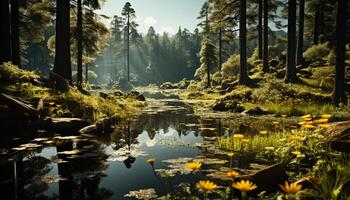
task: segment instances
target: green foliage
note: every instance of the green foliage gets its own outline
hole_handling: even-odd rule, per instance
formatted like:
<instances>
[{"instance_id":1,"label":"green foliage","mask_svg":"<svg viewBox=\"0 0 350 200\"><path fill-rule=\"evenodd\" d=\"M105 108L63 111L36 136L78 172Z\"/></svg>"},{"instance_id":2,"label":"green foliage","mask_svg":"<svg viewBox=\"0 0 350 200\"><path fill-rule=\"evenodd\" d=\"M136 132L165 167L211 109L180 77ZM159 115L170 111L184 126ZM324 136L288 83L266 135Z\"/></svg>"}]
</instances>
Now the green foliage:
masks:
<instances>
[{"instance_id":1,"label":"green foliage","mask_svg":"<svg viewBox=\"0 0 350 200\"><path fill-rule=\"evenodd\" d=\"M307 60L311 60L322 59L327 57L331 51L331 49L329 47L329 43L326 42L326 43L315 45L313 45L304 52L303 57Z\"/></svg>"},{"instance_id":2,"label":"green foliage","mask_svg":"<svg viewBox=\"0 0 350 200\"><path fill-rule=\"evenodd\" d=\"M237 76L239 74L240 60L240 56L238 55L231 55L229 59L224 63L223 63L222 67L222 71L224 78L228 78L230 76Z\"/></svg>"},{"instance_id":3,"label":"green foliage","mask_svg":"<svg viewBox=\"0 0 350 200\"><path fill-rule=\"evenodd\" d=\"M214 44L209 41L209 39L204 39L202 43L200 54L200 62L201 66L196 70L195 76L199 77L203 80L204 80L209 68L209 69L211 72L213 68L217 66L217 61L218 63L216 48Z\"/></svg>"},{"instance_id":4,"label":"green foliage","mask_svg":"<svg viewBox=\"0 0 350 200\"><path fill-rule=\"evenodd\" d=\"M37 72L23 70L18 68L19 67L14 65L10 62L7 62L0 65L0 82L5 83L16 83L29 82L39 78L39 76L35 73Z\"/></svg>"}]
</instances>

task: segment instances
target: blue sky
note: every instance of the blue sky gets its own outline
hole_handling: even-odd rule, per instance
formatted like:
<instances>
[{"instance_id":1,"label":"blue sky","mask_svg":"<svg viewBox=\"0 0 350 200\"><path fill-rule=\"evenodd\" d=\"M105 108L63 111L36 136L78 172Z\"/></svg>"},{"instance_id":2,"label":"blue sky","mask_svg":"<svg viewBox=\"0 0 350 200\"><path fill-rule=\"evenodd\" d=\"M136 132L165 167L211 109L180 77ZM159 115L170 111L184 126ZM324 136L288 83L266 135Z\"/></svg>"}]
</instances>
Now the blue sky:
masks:
<instances>
[{"instance_id":1,"label":"blue sky","mask_svg":"<svg viewBox=\"0 0 350 200\"><path fill-rule=\"evenodd\" d=\"M150 25L152 25L158 33L167 32L173 34L177 32L179 26L189 29L192 33L198 23L197 17L204 0L107 0L101 10L97 11L97 13L103 14L111 17L115 15L120 15L123 5L128 1L130 2L136 13L137 19L138 24L140 25L138 29L142 33L146 33ZM109 20L104 20L105 23L109 25Z\"/></svg>"}]
</instances>

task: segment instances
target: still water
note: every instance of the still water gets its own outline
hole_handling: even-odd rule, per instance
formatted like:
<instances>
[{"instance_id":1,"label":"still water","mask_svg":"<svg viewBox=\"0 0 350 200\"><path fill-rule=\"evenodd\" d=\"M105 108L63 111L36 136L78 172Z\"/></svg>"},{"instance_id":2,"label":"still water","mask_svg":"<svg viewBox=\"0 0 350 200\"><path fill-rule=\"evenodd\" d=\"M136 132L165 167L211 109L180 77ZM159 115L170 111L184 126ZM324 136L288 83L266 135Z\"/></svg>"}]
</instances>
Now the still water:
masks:
<instances>
[{"instance_id":1,"label":"still water","mask_svg":"<svg viewBox=\"0 0 350 200\"><path fill-rule=\"evenodd\" d=\"M153 188L157 195L162 196L171 191L170 185L177 185L181 183L194 183L206 175L200 173L195 176L184 169L184 163L188 162L195 158L207 159L207 150L202 144L212 136L219 136L234 132L234 129L245 129L249 127L241 124L236 127L230 127L231 122L220 119L201 119L194 115L192 108L181 101L168 99L169 100L149 100L148 105L137 119L118 124L111 133L99 135L49 134L41 130L34 133L35 137L21 136L14 136L0 141L0 153L1 157L0 170L0 186L3 190L1 199L136 199L128 192ZM154 169L147 161L150 157L156 158ZM167 178L161 176L163 171ZM229 165L226 161L220 164Z\"/></svg>"}]
</instances>

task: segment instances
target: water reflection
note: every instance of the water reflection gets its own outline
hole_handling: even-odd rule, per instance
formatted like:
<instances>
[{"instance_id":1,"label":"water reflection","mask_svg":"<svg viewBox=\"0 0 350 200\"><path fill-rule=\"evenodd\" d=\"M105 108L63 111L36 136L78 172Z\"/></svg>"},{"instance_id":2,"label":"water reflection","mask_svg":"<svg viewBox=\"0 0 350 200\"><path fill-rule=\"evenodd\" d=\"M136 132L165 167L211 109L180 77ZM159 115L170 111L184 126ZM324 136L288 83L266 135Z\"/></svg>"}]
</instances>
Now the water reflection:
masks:
<instances>
[{"instance_id":1,"label":"water reflection","mask_svg":"<svg viewBox=\"0 0 350 200\"><path fill-rule=\"evenodd\" d=\"M156 157L155 168L159 169L157 173L169 170L174 172L169 180L173 186L185 182L193 182L204 177L204 174L193 175L186 173L182 173L184 162L196 157L211 166L228 165L228 162L217 161L217 156L210 153L205 145L198 149L196 144L211 141L207 137L228 135L237 132L253 132L265 126L263 122L246 120L238 118L234 119L224 119L202 118L195 116L191 107L178 100L169 100L165 101L150 101L149 105L137 119L120 123L116 125L112 132L97 135L63 136L55 135L42 138L42 134L35 135L31 138L20 137L14 141L15 135L0 143L0 147L3 153L0 165L0 187L6 191L6 199L125 199L124 195L130 191L151 188L159 195L163 195L171 190L146 161L150 157ZM252 128L251 123L256 123L258 127Z\"/></svg>"}]
</instances>

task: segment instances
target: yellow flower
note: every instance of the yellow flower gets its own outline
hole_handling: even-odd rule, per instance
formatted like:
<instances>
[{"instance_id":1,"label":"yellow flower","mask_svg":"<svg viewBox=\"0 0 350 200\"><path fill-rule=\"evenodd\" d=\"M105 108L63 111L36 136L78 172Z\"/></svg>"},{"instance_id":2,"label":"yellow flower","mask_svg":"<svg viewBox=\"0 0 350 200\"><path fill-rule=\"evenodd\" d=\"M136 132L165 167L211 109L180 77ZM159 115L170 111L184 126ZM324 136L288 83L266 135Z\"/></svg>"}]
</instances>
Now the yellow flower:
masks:
<instances>
[{"instance_id":1,"label":"yellow flower","mask_svg":"<svg viewBox=\"0 0 350 200\"><path fill-rule=\"evenodd\" d=\"M271 151L275 150L275 147L271 146L269 146L264 148L266 149L264 150Z\"/></svg>"},{"instance_id":2,"label":"yellow flower","mask_svg":"<svg viewBox=\"0 0 350 200\"><path fill-rule=\"evenodd\" d=\"M315 126L310 124L306 124L301 127L307 129L311 129L315 128Z\"/></svg>"},{"instance_id":3,"label":"yellow flower","mask_svg":"<svg viewBox=\"0 0 350 200\"><path fill-rule=\"evenodd\" d=\"M242 192L248 192L257 188L257 186L248 180L241 180L240 182L236 182L232 184L232 187L237 189L241 191Z\"/></svg>"},{"instance_id":4,"label":"yellow flower","mask_svg":"<svg viewBox=\"0 0 350 200\"><path fill-rule=\"evenodd\" d=\"M306 121L312 121L312 118L310 117L306 118L303 118L305 122Z\"/></svg>"},{"instance_id":5,"label":"yellow flower","mask_svg":"<svg viewBox=\"0 0 350 200\"><path fill-rule=\"evenodd\" d=\"M287 115L281 115L282 118L287 118Z\"/></svg>"},{"instance_id":6,"label":"yellow flower","mask_svg":"<svg viewBox=\"0 0 350 200\"><path fill-rule=\"evenodd\" d=\"M290 185L287 181L283 184L285 185L279 185L280 187L285 193L290 194L294 194L301 190L302 188L302 186L296 183L291 183Z\"/></svg>"},{"instance_id":7,"label":"yellow flower","mask_svg":"<svg viewBox=\"0 0 350 200\"><path fill-rule=\"evenodd\" d=\"M325 119L329 119L333 116L330 114L324 114L320 116Z\"/></svg>"},{"instance_id":8,"label":"yellow flower","mask_svg":"<svg viewBox=\"0 0 350 200\"><path fill-rule=\"evenodd\" d=\"M209 191L213 190L217 188L217 185L214 183L209 181L205 181L201 180L202 181L197 182L196 187L201 190L205 193L207 193Z\"/></svg>"},{"instance_id":9,"label":"yellow flower","mask_svg":"<svg viewBox=\"0 0 350 200\"><path fill-rule=\"evenodd\" d=\"M229 171L228 173L227 171L227 176L228 176L232 178L236 178L235 177L239 176L239 173L235 171Z\"/></svg>"},{"instance_id":10,"label":"yellow flower","mask_svg":"<svg viewBox=\"0 0 350 200\"><path fill-rule=\"evenodd\" d=\"M247 139L242 139L242 142L245 143L249 143L250 141L250 140L246 138Z\"/></svg>"},{"instance_id":11,"label":"yellow flower","mask_svg":"<svg viewBox=\"0 0 350 200\"><path fill-rule=\"evenodd\" d=\"M310 118L312 116L309 114L302 116L299 118L305 119L306 118Z\"/></svg>"},{"instance_id":12,"label":"yellow flower","mask_svg":"<svg viewBox=\"0 0 350 200\"><path fill-rule=\"evenodd\" d=\"M304 125L308 122L303 121L298 123L300 125Z\"/></svg>"},{"instance_id":13,"label":"yellow flower","mask_svg":"<svg viewBox=\"0 0 350 200\"><path fill-rule=\"evenodd\" d=\"M244 137L244 135L242 134L233 134L233 138L236 139L243 139Z\"/></svg>"},{"instance_id":14,"label":"yellow flower","mask_svg":"<svg viewBox=\"0 0 350 200\"><path fill-rule=\"evenodd\" d=\"M147 161L147 163L148 163L153 166L156 160L156 159L152 157L153 158L149 158Z\"/></svg>"},{"instance_id":15,"label":"yellow flower","mask_svg":"<svg viewBox=\"0 0 350 200\"><path fill-rule=\"evenodd\" d=\"M325 129L330 127L330 125L328 124L319 124L318 126Z\"/></svg>"},{"instance_id":16,"label":"yellow flower","mask_svg":"<svg viewBox=\"0 0 350 200\"><path fill-rule=\"evenodd\" d=\"M321 124L326 123L330 120L327 118L321 118L323 119L319 119L314 121L316 124Z\"/></svg>"},{"instance_id":17,"label":"yellow flower","mask_svg":"<svg viewBox=\"0 0 350 200\"><path fill-rule=\"evenodd\" d=\"M186 167L191 170L194 171L198 170L201 166L202 164L198 162L188 162L190 163L186 163Z\"/></svg>"},{"instance_id":18,"label":"yellow flower","mask_svg":"<svg viewBox=\"0 0 350 200\"><path fill-rule=\"evenodd\" d=\"M267 130L263 130L263 131L258 132L263 135L265 135L269 132Z\"/></svg>"},{"instance_id":19,"label":"yellow flower","mask_svg":"<svg viewBox=\"0 0 350 200\"><path fill-rule=\"evenodd\" d=\"M273 121L274 126L275 125L279 125L281 123L278 121Z\"/></svg>"},{"instance_id":20,"label":"yellow flower","mask_svg":"<svg viewBox=\"0 0 350 200\"><path fill-rule=\"evenodd\" d=\"M227 156L231 158L232 157L234 156L234 152L230 152L226 154L228 155Z\"/></svg>"},{"instance_id":21,"label":"yellow flower","mask_svg":"<svg viewBox=\"0 0 350 200\"><path fill-rule=\"evenodd\" d=\"M296 156L301 155L301 152L299 151L292 151L291 153Z\"/></svg>"},{"instance_id":22,"label":"yellow flower","mask_svg":"<svg viewBox=\"0 0 350 200\"><path fill-rule=\"evenodd\" d=\"M297 135L293 135L295 136L290 136L290 140L295 141L296 141L300 142L305 140L305 138Z\"/></svg>"}]
</instances>

